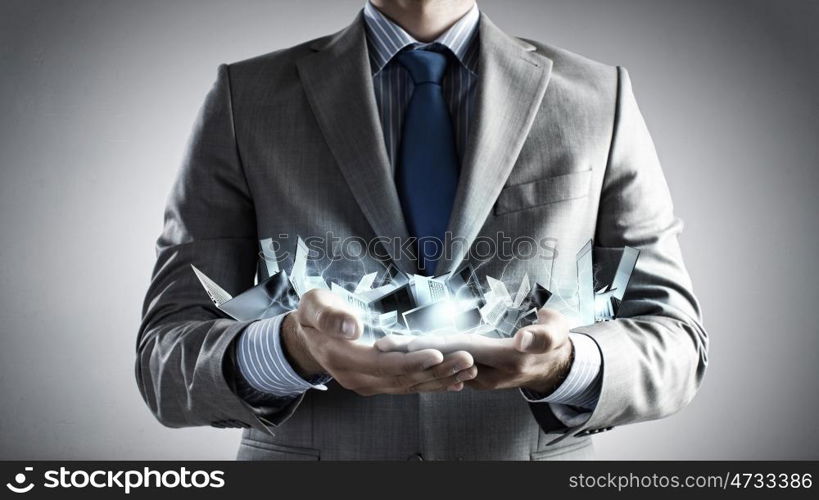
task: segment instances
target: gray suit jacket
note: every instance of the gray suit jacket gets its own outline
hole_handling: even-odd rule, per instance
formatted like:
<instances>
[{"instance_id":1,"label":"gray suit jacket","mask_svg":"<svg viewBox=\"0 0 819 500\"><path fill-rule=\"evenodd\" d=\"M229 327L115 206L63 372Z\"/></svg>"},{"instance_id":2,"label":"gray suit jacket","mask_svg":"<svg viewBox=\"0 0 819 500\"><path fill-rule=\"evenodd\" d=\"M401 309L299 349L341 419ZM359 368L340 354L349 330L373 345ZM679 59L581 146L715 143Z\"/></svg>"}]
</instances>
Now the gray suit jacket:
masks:
<instances>
[{"instance_id":1,"label":"gray suit jacket","mask_svg":"<svg viewBox=\"0 0 819 500\"><path fill-rule=\"evenodd\" d=\"M362 18L337 34L221 68L195 127L184 164L167 205L165 229L158 241L158 260L146 300L137 348L136 376L144 399L159 421L168 426L245 427L239 459L533 459L582 457L589 454L590 434L619 425L664 417L681 409L692 399L704 375L708 342L676 238L682 226L673 214L670 196L652 143L634 99L627 73L554 47L509 37L483 16L480 23L480 70L472 135L465 152L450 230L468 243L497 233L549 241L558 249L551 259L527 259L510 265L493 258L478 273L517 279L524 274L558 290L575 275L575 252L594 237L596 260L605 260L626 244L642 250L638 266L617 320L576 329L597 341L603 356L601 396L588 422L567 430L543 403L528 405L517 391L464 391L457 393L362 397L333 384L327 392L312 391L285 407L252 407L236 395L232 345L246 323L225 319L213 306L190 270L193 263L234 295L254 285L259 238L274 237L292 254L296 237L332 234L342 237L408 236L378 122ZM339 261L333 271L336 276L360 277L361 265ZM454 270L466 257L465 247L440 264ZM413 272L414 262L393 252L392 261L407 272ZM374 271L378 262L365 262Z\"/></svg>"}]
</instances>

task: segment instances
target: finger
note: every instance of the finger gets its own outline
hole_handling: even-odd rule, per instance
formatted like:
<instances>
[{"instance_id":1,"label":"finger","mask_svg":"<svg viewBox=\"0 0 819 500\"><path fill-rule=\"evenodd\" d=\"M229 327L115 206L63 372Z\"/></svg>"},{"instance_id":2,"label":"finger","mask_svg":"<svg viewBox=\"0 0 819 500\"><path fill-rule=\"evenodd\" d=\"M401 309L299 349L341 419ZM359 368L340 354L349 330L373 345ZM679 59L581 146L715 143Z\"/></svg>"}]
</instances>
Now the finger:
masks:
<instances>
[{"instance_id":1,"label":"finger","mask_svg":"<svg viewBox=\"0 0 819 500\"><path fill-rule=\"evenodd\" d=\"M459 391L463 389L465 381L473 380L477 375L477 366L472 366L470 368L444 378L414 385L390 383L384 383L387 379L359 373L347 374L346 382L349 387L360 395L369 396L379 394L407 394L423 392Z\"/></svg>"},{"instance_id":2,"label":"finger","mask_svg":"<svg viewBox=\"0 0 819 500\"><path fill-rule=\"evenodd\" d=\"M544 307L538 310L537 313L538 318L537 323L542 324L554 324L557 326L563 326L565 325L568 329L568 321L566 317L558 311L556 310Z\"/></svg>"},{"instance_id":3,"label":"finger","mask_svg":"<svg viewBox=\"0 0 819 500\"><path fill-rule=\"evenodd\" d=\"M378 353L374 374L378 376L404 376L428 370L440 364L444 361L444 355L440 351L432 349L426 349L407 353L392 352L384 353Z\"/></svg>"},{"instance_id":4,"label":"finger","mask_svg":"<svg viewBox=\"0 0 819 500\"><path fill-rule=\"evenodd\" d=\"M424 382L435 379L442 379L456 374L467 369L472 368L475 364L474 360L471 354L465 351L456 351L456 352L446 355L443 363L428 370L421 375L429 374L429 378L420 380Z\"/></svg>"},{"instance_id":5,"label":"finger","mask_svg":"<svg viewBox=\"0 0 819 500\"><path fill-rule=\"evenodd\" d=\"M377 340L374 345L378 349L383 352L397 351L400 352L407 352L407 347L414 337L405 335L399 335L391 334Z\"/></svg>"},{"instance_id":6,"label":"finger","mask_svg":"<svg viewBox=\"0 0 819 500\"><path fill-rule=\"evenodd\" d=\"M460 381L470 380L476 376L478 370L468 355L449 359L435 367L408 375L378 376L366 373L347 370L340 371L337 377L338 381L348 388L364 394L401 394L417 392L416 387L423 387L427 391L434 387L441 390Z\"/></svg>"},{"instance_id":7,"label":"finger","mask_svg":"<svg viewBox=\"0 0 819 500\"><path fill-rule=\"evenodd\" d=\"M442 363L428 369L411 373L397 375L389 377L374 377L379 379L373 383L381 387L384 392L393 393L406 393L417 392L414 387L422 385L427 388L435 386L439 390L443 390L448 386L458 381L458 376L461 376L461 381L474 378L474 374L468 375L474 372L474 361L469 353L462 351L447 355Z\"/></svg>"},{"instance_id":8,"label":"finger","mask_svg":"<svg viewBox=\"0 0 819 500\"><path fill-rule=\"evenodd\" d=\"M441 336L435 335L415 337L408 343L407 348L408 351L430 348L436 349L446 353L464 350L471 352L490 345L492 340L500 340L490 338L482 335L464 334L454 334ZM485 342L490 340L490 343Z\"/></svg>"},{"instance_id":9,"label":"finger","mask_svg":"<svg viewBox=\"0 0 819 500\"><path fill-rule=\"evenodd\" d=\"M568 337L567 330L563 330L552 324L535 324L520 329L516 333L513 338L515 349L521 353L538 354L545 353L558 347L566 341Z\"/></svg>"},{"instance_id":10,"label":"finger","mask_svg":"<svg viewBox=\"0 0 819 500\"><path fill-rule=\"evenodd\" d=\"M519 356L514 346L513 339L509 338L500 339L487 337L482 335L462 334L442 337L431 336L418 338L410 342L407 347L409 351L425 348L430 348L438 350L444 353L449 353L462 350L470 353L477 363L481 363L496 366Z\"/></svg>"},{"instance_id":11,"label":"finger","mask_svg":"<svg viewBox=\"0 0 819 500\"><path fill-rule=\"evenodd\" d=\"M451 354L446 355L444 361L438 365L426 370L420 372L398 376L396 381L397 383L412 386L447 379L473 367L475 363L472 357L468 352L463 351L459 351Z\"/></svg>"},{"instance_id":12,"label":"finger","mask_svg":"<svg viewBox=\"0 0 819 500\"><path fill-rule=\"evenodd\" d=\"M433 382L437 380L450 379L446 382L440 384L444 386L451 385L456 378L465 371L474 368L474 361L468 352L458 352L446 356L444 361L433 367L407 374L391 375L387 376L374 374L375 370L362 371L360 367L338 367L335 373L337 381L347 388L364 395L384 393L396 394L413 392L412 387L421 384ZM395 355L409 357L416 355L416 353L407 354L397 353L377 353L377 356L395 359ZM462 380L474 378L473 376L462 376ZM356 344L347 344L353 346Z\"/></svg>"},{"instance_id":13,"label":"finger","mask_svg":"<svg viewBox=\"0 0 819 500\"><path fill-rule=\"evenodd\" d=\"M333 350L332 357L334 365L341 369L371 375L377 377L389 377L421 372L439 364L444 361L444 356L439 350L427 349L409 353L395 352L382 352L372 347L346 342L335 341L329 344Z\"/></svg>"},{"instance_id":14,"label":"finger","mask_svg":"<svg viewBox=\"0 0 819 500\"><path fill-rule=\"evenodd\" d=\"M412 351L429 348L437 349L443 352L452 352L465 349L460 348L468 344L468 340L465 335L457 334L459 335L433 335L417 337L410 337L405 347L407 351Z\"/></svg>"},{"instance_id":15,"label":"finger","mask_svg":"<svg viewBox=\"0 0 819 500\"><path fill-rule=\"evenodd\" d=\"M462 390L464 382L474 379L478 374L478 369L475 365L465 370L461 371L456 374L443 378L415 385L410 388L409 392L437 392L449 390Z\"/></svg>"},{"instance_id":16,"label":"finger","mask_svg":"<svg viewBox=\"0 0 819 500\"><path fill-rule=\"evenodd\" d=\"M353 312L339 297L327 290L315 289L307 292L301 298L298 310L298 318L302 326L312 327L321 332L339 338L350 340L356 339L362 334L363 326L360 320Z\"/></svg>"}]
</instances>

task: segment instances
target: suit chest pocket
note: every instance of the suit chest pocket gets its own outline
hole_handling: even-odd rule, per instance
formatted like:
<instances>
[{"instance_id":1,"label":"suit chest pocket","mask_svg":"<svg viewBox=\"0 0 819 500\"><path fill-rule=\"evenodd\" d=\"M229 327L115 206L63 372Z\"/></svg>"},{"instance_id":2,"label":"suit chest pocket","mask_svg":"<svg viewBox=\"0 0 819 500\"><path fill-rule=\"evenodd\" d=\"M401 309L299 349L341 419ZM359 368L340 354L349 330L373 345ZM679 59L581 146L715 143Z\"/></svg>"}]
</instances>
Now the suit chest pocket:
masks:
<instances>
[{"instance_id":1,"label":"suit chest pocket","mask_svg":"<svg viewBox=\"0 0 819 500\"><path fill-rule=\"evenodd\" d=\"M576 172L545 178L522 184L507 186L501 192L494 207L495 216L567 200L582 198L588 196L592 173L592 169L584 171Z\"/></svg>"}]
</instances>

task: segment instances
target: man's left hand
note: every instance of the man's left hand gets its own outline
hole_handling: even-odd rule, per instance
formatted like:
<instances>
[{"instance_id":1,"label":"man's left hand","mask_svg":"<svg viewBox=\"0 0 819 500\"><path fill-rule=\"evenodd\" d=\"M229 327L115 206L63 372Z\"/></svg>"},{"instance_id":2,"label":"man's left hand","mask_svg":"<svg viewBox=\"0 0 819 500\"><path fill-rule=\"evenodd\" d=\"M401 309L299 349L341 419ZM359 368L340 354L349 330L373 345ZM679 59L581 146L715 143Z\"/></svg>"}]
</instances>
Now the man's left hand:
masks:
<instances>
[{"instance_id":1,"label":"man's left hand","mask_svg":"<svg viewBox=\"0 0 819 500\"><path fill-rule=\"evenodd\" d=\"M425 349L436 349L444 353L467 350L473 357L478 369L477 377L466 382L467 386L486 390L516 388L525 388L545 396L554 391L566 377L571 367L573 356L573 346L568 336L569 326L567 319L557 311L544 308L538 311L538 322L522 328L511 338L498 339L476 334L467 334L415 337L391 335L378 340L375 345L379 350L410 352Z\"/></svg>"}]
</instances>

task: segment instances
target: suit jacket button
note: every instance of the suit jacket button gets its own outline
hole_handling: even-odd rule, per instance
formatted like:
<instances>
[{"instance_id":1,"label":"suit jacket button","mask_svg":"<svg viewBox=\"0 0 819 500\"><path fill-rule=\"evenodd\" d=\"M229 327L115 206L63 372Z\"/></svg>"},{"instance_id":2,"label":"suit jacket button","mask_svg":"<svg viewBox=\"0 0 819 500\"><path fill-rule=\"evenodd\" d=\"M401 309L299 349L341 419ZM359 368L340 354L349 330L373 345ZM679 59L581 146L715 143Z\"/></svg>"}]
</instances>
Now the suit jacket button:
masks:
<instances>
[{"instance_id":1,"label":"suit jacket button","mask_svg":"<svg viewBox=\"0 0 819 500\"><path fill-rule=\"evenodd\" d=\"M408 457L407 461L422 461L424 460L421 454L419 452L418 454L414 454Z\"/></svg>"}]
</instances>

